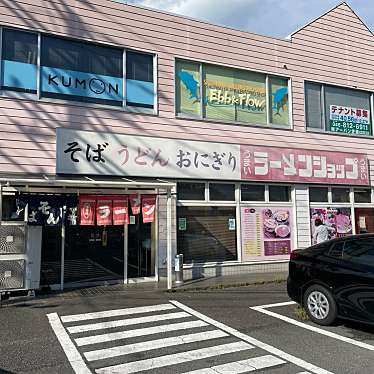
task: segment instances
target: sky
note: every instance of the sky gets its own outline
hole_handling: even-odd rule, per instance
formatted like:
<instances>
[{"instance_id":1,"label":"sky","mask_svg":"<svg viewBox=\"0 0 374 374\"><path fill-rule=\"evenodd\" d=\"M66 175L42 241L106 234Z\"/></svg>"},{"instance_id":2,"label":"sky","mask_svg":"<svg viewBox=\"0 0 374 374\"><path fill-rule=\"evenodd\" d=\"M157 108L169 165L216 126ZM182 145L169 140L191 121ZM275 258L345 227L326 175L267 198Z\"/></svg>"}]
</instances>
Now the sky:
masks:
<instances>
[{"instance_id":1,"label":"sky","mask_svg":"<svg viewBox=\"0 0 374 374\"><path fill-rule=\"evenodd\" d=\"M337 0L130 0L126 3L140 5L182 15L216 24L230 27L241 30L279 38L283 38L290 34L335 6L342 2ZM352 0L347 2L355 12L365 23L374 32L374 0Z\"/></svg>"}]
</instances>

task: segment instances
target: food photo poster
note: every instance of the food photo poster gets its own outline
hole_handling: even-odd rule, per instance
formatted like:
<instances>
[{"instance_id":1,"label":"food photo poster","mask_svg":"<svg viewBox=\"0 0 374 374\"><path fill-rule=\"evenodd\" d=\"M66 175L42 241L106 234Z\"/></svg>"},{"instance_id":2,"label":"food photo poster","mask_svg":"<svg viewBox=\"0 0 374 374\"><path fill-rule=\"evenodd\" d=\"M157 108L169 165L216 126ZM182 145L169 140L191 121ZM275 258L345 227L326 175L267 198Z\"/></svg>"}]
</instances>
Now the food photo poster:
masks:
<instances>
[{"instance_id":1,"label":"food photo poster","mask_svg":"<svg viewBox=\"0 0 374 374\"><path fill-rule=\"evenodd\" d=\"M241 214L242 254L242 261L273 259L281 259L288 258L293 248L293 226L292 207L241 207Z\"/></svg>"},{"instance_id":2,"label":"food photo poster","mask_svg":"<svg viewBox=\"0 0 374 374\"><path fill-rule=\"evenodd\" d=\"M310 214L311 218L311 230L312 244L316 244L313 238L316 227L315 222L319 219L328 229L328 240L332 239L345 236L352 234L352 226L351 209L346 207L336 207L332 208L328 207L326 208L311 208Z\"/></svg>"}]
</instances>

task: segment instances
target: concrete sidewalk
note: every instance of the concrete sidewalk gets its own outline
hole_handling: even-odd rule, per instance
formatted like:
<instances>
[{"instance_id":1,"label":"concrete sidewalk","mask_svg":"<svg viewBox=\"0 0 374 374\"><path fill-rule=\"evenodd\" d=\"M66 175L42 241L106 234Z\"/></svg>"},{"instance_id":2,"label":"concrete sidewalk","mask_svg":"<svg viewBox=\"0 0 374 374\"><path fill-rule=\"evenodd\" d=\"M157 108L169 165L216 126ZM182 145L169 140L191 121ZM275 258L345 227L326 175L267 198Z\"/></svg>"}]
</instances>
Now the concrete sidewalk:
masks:
<instances>
[{"instance_id":1,"label":"concrete sidewalk","mask_svg":"<svg viewBox=\"0 0 374 374\"><path fill-rule=\"evenodd\" d=\"M218 276L210 277L206 277L199 279L192 280L185 282L182 286L178 286L174 285L173 291L177 292L183 291L187 291L215 289L220 289L232 287L240 287L252 285L256 284L273 283L285 282L287 280L288 272L276 272L254 273L247 273L232 275Z\"/></svg>"},{"instance_id":2,"label":"concrete sidewalk","mask_svg":"<svg viewBox=\"0 0 374 374\"><path fill-rule=\"evenodd\" d=\"M173 285L172 290L167 290L167 283L165 279L158 282L148 282L124 284L112 284L89 287L79 288L61 291L56 291L46 294L38 294L34 297L27 296L11 297L10 299L2 301L2 306L5 306L25 302L29 303L38 302L48 302L55 298L59 299L82 298L87 297L124 295L130 293L146 292L151 293L180 292L190 292L215 290L238 287L242 287L260 284L280 283L286 281L288 272L267 272L263 273L251 273L213 277L206 277L199 279L191 280L186 282L180 286Z\"/></svg>"}]
</instances>

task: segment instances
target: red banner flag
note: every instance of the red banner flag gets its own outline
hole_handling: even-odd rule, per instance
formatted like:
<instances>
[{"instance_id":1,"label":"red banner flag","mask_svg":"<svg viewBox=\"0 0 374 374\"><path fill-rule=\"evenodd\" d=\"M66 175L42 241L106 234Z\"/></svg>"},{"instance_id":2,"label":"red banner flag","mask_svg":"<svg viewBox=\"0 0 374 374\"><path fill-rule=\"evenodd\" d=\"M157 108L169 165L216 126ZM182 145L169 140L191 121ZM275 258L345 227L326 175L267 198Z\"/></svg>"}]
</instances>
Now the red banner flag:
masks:
<instances>
[{"instance_id":1,"label":"red banner flag","mask_svg":"<svg viewBox=\"0 0 374 374\"><path fill-rule=\"evenodd\" d=\"M100 196L97 198L96 213L96 217L97 225L99 226L108 225L112 225L112 210L113 208L112 201L111 197Z\"/></svg>"},{"instance_id":2,"label":"red banner flag","mask_svg":"<svg viewBox=\"0 0 374 374\"><path fill-rule=\"evenodd\" d=\"M91 196L85 196L83 195L79 197L79 203L80 221L80 225L94 225L95 223L95 211L96 201L95 197Z\"/></svg>"},{"instance_id":3,"label":"red banner flag","mask_svg":"<svg viewBox=\"0 0 374 374\"><path fill-rule=\"evenodd\" d=\"M129 195L130 203L133 216L134 215L140 214L141 199L140 195L136 194L132 195Z\"/></svg>"},{"instance_id":4,"label":"red banner flag","mask_svg":"<svg viewBox=\"0 0 374 374\"><path fill-rule=\"evenodd\" d=\"M154 195L143 195L142 198L142 205L143 223L147 223L152 222L154 221L156 205L156 196Z\"/></svg>"},{"instance_id":5,"label":"red banner flag","mask_svg":"<svg viewBox=\"0 0 374 374\"><path fill-rule=\"evenodd\" d=\"M113 199L113 224L116 225L120 225L129 224L129 218L128 201L128 197L126 196L114 196Z\"/></svg>"}]
</instances>

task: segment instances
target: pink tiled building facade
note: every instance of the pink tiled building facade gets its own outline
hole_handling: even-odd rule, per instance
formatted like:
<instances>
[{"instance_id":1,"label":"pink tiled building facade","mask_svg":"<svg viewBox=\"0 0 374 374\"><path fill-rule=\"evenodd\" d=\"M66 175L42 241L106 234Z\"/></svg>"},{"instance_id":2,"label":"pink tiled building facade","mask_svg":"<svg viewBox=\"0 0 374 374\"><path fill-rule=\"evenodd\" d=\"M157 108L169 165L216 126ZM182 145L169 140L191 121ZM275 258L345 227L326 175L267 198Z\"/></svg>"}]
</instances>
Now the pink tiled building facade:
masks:
<instances>
[{"instance_id":1,"label":"pink tiled building facade","mask_svg":"<svg viewBox=\"0 0 374 374\"><path fill-rule=\"evenodd\" d=\"M346 3L342 3L284 39L263 36L109 0L5 1L0 4L1 49L0 140L1 225L0 230L0 289L54 289L101 283L155 281L167 276L171 285L175 254L183 254L185 279L215 275L286 270L291 250L315 244L314 221L319 220L329 228L329 238L374 231L374 212L371 180L374 170L373 97L374 35Z\"/></svg>"}]
</instances>

